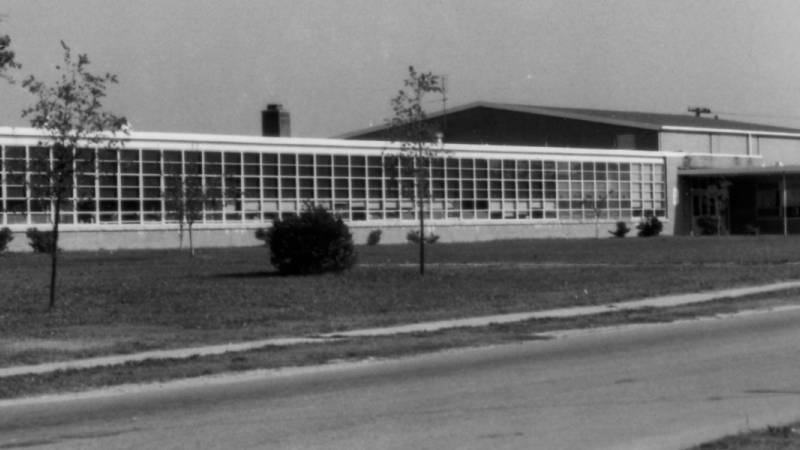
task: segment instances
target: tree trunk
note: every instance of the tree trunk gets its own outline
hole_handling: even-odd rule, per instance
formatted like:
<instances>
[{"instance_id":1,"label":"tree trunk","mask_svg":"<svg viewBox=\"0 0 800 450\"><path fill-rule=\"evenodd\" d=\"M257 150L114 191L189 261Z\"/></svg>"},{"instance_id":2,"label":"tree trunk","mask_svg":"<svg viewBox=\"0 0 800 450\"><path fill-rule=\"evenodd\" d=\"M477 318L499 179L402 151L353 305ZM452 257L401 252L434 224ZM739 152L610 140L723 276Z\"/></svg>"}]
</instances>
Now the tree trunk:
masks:
<instances>
[{"instance_id":1,"label":"tree trunk","mask_svg":"<svg viewBox=\"0 0 800 450\"><path fill-rule=\"evenodd\" d=\"M420 215L420 275L424 276L425 260L425 245L424 222L424 203L420 200L418 211Z\"/></svg>"},{"instance_id":2,"label":"tree trunk","mask_svg":"<svg viewBox=\"0 0 800 450\"><path fill-rule=\"evenodd\" d=\"M56 300L56 290L57 270L58 254L59 232L61 202L61 198L57 197L55 205L55 214L53 230L51 256L51 271L50 296L48 310L55 308Z\"/></svg>"},{"instance_id":3,"label":"tree trunk","mask_svg":"<svg viewBox=\"0 0 800 450\"><path fill-rule=\"evenodd\" d=\"M595 239L599 239L599 211L597 211L595 212L596 220L596 228Z\"/></svg>"},{"instance_id":4,"label":"tree trunk","mask_svg":"<svg viewBox=\"0 0 800 450\"><path fill-rule=\"evenodd\" d=\"M190 244L190 255L192 258L196 255L195 254L193 246L193 241L192 224L188 224L189 246Z\"/></svg>"}]
</instances>

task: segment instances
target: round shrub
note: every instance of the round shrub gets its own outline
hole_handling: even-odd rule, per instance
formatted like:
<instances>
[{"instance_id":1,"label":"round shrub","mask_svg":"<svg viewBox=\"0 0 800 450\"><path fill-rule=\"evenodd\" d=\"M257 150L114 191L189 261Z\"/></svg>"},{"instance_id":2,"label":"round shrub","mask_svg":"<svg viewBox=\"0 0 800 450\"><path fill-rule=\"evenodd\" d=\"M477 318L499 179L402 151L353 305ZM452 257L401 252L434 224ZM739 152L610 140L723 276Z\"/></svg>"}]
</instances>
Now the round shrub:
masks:
<instances>
[{"instance_id":1,"label":"round shrub","mask_svg":"<svg viewBox=\"0 0 800 450\"><path fill-rule=\"evenodd\" d=\"M265 228L260 228L255 230L255 237L256 239L264 241L265 245L265 246L269 246L268 230Z\"/></svg>"},{"instance_id":2,"label":"round shrub","mask_svg":"<svg viewBox=\"0 0 800 450\"><path fill-rule=\"evenodd\" d=\"M661 232L663 228L663 224L660 222L656 216L651 216L647 217L642 217L640 223L635 227L639 230L638 235L640 237L651 237L658 236Z\"/></svg>"},{"instance_id":3,"label":"round shrub","mask_svg":"<svg viewBox=\"0 0 800 450\"><path fill-rule=\"evenodd\" d=\"M420 232L417 230L412 230L407 233L407 242L414 244L420 244ZM432 233L425 236L425 244L433 244L437 243L439 239L439 235L438 235Z\"/></svg>"},{"instance_id":4,"label":"round shrub","mask_svg":"<svg viewBox=\"0 0 800 450\"><path fill-rule=\"evenodd\" d=\"M697 224L700 230L700 235L717 235L720 231L718 226L719 222L717 218L713 217L702 217L697 220Z\"/></svg>"},{"instance_id":5,"label":"round shrub","mask_svg":"<svg viewBox=\"0 0 800 450\"><path fill-rule=\"evenodd\" d=\"M367 239L367 245L373 246L379 244L381 239L382 231L383 230L377 229L370 232Z\"/></svg>"},{"instance_id":6,"label":"round shrub","mask_svg":"<svg viewBox=\"0 0 800 450\"><path fill-rule=\"evenodd\" d=\"M626 222L622 220L616 222L616 230L610 230L609 233L618 238L626 238L627 233L631 231Z\"/></svg>"},{"instance_id":7,"label":"round shrub","mask_svg":"<svg viewBox=\"0 0 800 450\"><path fill-rule=\"evenodd\" d=\"M0 253L1 253L7 250L9 243L14 239L13 233L8 227L0 229Z\"/></svg>"},{"instance_id":8,"label":"round shrub","mask_svg":"<svg viewBox=\"0 0 800 450\"><path fill-rule=\"evenodd\" d=\"M52 253L55 247L55 242L52 231L41 231L36 228L28 228L26 234L29 240L29 244L35 253Z\"/></svg>"},{"instance_id":9,"label":"round shrub","mask_svg":"<svg viewBox=\"0 0 800 450\"><path fill-rule=\"evenodd\" d=\"M311 274L327 272L339 272L353 267L358 259L349 229L340 217L336 216L322 206L306 205L299 215L273 220L273 226L267 233L267 240L271 253L271 262L281 274Z\"/></svg>"}]
</instances>

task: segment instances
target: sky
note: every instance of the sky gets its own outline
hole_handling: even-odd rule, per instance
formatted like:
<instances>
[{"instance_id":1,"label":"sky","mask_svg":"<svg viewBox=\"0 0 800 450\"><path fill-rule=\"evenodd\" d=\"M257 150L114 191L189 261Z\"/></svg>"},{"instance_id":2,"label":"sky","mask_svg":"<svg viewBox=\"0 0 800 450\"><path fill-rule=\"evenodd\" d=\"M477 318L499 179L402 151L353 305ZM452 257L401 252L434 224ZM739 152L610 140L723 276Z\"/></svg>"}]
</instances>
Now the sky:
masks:
<instances>
[{"instance_id":1,"label":"sky","mask_svg":"<svg viewBox=\"0 0 800 450\"><path fill-rule=\"evenodd\" d=\"M686 114L689 107L709 107L719 118L800 128L800 2L793 0L663 0L135 0L0 0L0 34L9 34L22 69L13 74L17 84L0 83L0 126L29 126L20 112L34 100L19 83L32 74L42 80L54 80L63 54L59 41L90 57L90 71L117 74L120 83L109 90L105 105L110 112L127 117L136 131L260 135L260 112L269 103L279 103L291 113L293 137L329 137L383 123L391 115L390 100L403 85L409 66L446 77L448 107L479 101L548 106ZM426 105L430 112L442 110L441 96L434 95Z\"/></svg>"}]
</instances>

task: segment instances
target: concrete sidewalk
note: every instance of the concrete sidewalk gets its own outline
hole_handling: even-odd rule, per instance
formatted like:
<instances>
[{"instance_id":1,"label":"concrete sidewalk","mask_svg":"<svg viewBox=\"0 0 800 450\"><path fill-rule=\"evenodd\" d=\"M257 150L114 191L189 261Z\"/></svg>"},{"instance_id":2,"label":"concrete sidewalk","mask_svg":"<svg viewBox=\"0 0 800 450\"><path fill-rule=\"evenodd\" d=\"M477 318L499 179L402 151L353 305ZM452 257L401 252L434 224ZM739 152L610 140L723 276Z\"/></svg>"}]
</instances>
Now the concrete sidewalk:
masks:
<instances>
[{"instance_id":1,"label":"concrete sidewalk","mask_svg":"<svg viewBox=\"0 0 800 450\"><path fill-rule=\"evenodd\" d=\"M567 308L525 313L517 313L431 322L380 328L366 329L320 335L315 337L297 338L280 338L240 343L170 350L154 351L132 354L93 358L45 364L0 368L0 378L17 375L46 373L60 370L79 369L117 365L150 359L170 359L223 354L230 352L238 352L270 346L282 346L309 343L316 343L345 338L392 335L406 333L431 332L449 328L478 327L494 324L509 323L537 319L565 318L597 314L615 311L649 308L664 308L710 301L723 298L732 298L800 287L800 281L795 281L752 287L679 295L657 297L641 300L594 306Z\"/></svg>"}]
</instances>

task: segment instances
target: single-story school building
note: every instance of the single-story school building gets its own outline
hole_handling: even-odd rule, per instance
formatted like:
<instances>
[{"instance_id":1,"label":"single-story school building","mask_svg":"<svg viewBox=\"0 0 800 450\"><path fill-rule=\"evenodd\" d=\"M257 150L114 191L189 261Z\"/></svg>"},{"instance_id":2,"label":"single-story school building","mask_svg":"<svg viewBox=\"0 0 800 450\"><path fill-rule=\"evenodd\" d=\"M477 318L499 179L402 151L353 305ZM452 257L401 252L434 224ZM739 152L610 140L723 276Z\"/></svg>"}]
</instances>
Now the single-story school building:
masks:
<instances>
[{"instance_id":1,"label":"single-story school building","mask_svg":"<svg viewBox=\"0 0 800 450\"><path fill-rule=\"evenodd\" d=\"M800 233L800 130L690 116L527 106L478 102L430 115L428 120L442 129L444 158L431 169L431 198L425 211L427 230L440 236L442 242L545 237L594 237L597 221L604 236L621 219L634 227L643 217L656 216L664 223L664 235L683 235L707 233L709 219L721 219L724 233ZM289 114L275 104L262 113L263 136L238 136L136 132L116 135L123 145L119 150L97 152L97 173L80 177L62 216L62 248L71 249L166 248L178 246L178 225L167 213L162 195L166 175L199 170L205 183L224 186L225 200L205 209L203 219L194 225L196 246L257 246L254 230L270 226L272 219L298 213L306 201L325 205L345 219L360 244L373 229L383 230L382 242L404 242L406 233L418 226L417 209L383 170L383 157L399 150L399 144L386 142L386 126L373 127L329 139L289 138ZM0 127L0 225L18 233L11 250L26 250L25 230L32 227L51 228L51 212L29 199L24 184L9 171L31 158L48 157L49 151L38 146L42 136L36 129ZM727 194L724 204L714 200L723 179Z\"/></svg>"}]
</instances>

